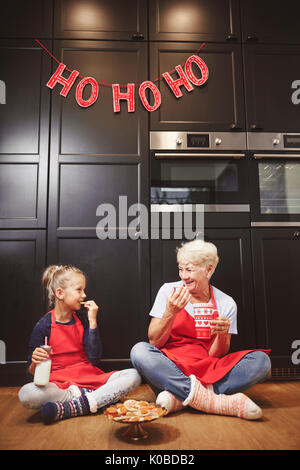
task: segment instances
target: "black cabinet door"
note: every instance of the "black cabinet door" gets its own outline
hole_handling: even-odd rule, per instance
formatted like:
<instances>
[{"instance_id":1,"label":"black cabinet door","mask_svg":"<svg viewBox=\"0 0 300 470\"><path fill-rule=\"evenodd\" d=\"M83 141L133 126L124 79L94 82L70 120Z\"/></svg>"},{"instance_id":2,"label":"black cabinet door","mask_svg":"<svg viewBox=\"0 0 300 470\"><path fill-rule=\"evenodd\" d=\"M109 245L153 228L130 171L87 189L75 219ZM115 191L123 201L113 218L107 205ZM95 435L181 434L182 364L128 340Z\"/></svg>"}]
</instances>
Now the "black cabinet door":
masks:
<instances>
[{"instance_id":1,"label":"black cabinet door","mask_svg":"<svg viewBox=\"0 0 300 470\"><path fill-rule=\"evenodd\" d=\"M149 40L184 41L209 41L213 42L236 41L240 40L239 6L237 0L223 0L215 2L210 0L154 0L149 2Z\"/></svg>"},{"instance_id":2,"label":"black cabinet door","mask_svg":"<svg viewBox=\"0 0 300 470\"><path fill-rule=\"evenodd\" d=\"M9 2L1 2L0 15L0 37L7 38L52 38L53 10L53 0L14 0Z\"/></svg>"},{"instance_id":3,"label":"black cabinet door","mask_svg":"<svg viewBox=\"0 0 300 470\"><path fill-rule=\"evenodd\" d=\"M0 212L0 228L46 228L48 155L49 137L49 126L50 90L44 86L51 69L51 62L42 49L34 42L27 40L0 40L0 60L2 65L1 74L2 91L4 95L4 103L0 105L0 193L1 197ZM50 47L49 42L45 41L46 45Z\"/></svg>"},{"instance_id":4,"label":"black cabinet door","mask_svg":"<svg viewBox=\"0 0 300 470\"><path fill-rule=\"evenodd\" d=\"M253 289L250 234L250 230L246 229L205 229L205 240L214 243L217 247L220 261L211 280L212 285L213 285L232 297L237 304L238 308L237 320L238 334L232 335L231 346L232 351L255 347L256 342L255 333L255 323L253 297ZM176 248L181 246L182 240L151 240L151 297L152 305L159 288L164 282L173 282L179 280L177 263L176 258Z\"/></svg>"},{"instance_id":5,"label":"black cabinet door","mask_svg":"<svg viewBox=\"0 0 300 470\"><path fill-rule=\"evenodd\" d=\"M136 112L127 112L127 102L121 102L121 111L114 114L112 87L99 85L99 97L91 107L83 109L76 102L75 91L79 78L65 99L60 94L61 85L56 85L52 92L52 100L50 161L50 189L49 202L47 263L70 263L83 268L88 277L88 295L95 298L100 307L100 326L105 358L109 363L118 359L129 361L130 347L141 338L149 302L147 272L149 268L148 255L148 241L130 237L135 235L127 231L132 218L127 212L138 203L143 203L147 208L149 197L147 135L147 112L136 97ZM147 62L146 43L64 41L56 43L56 54L70 70L77 69L82 76L89 76L108 84L140 83L147 75ZM111 238L100 239L96 228L105 216L105 209L116 215L109 225Z\"/></svg>"},{"instance_id":6,"label":"black cabinet door","mask_svg":"<svg viewBox=\"0 0 300 470\"><path fill-rule=\"evenodd\" d=\"M299 227L291 228L258 228L252 229L252 242L254 273L255 301L255 308L257 327L258 346L272 348L271 357L273 368L292 368L298 364L293 363L293 344L295 340L299 342L300 321L299 312L299 304L300 300L299 287L300 241Z\"/></svg>"},{"instance_id":7,"label":"black cabinet door","mask_svg":"<svg viewBox=\"0 0 300 470\"><path fill-rule=\"evenodd\" d=\"M55 38L76 39L133 40L142 40L148 38L147 31L147 0L89 0L88 2L83 0L55 0L54 34Z\"/></svg>"},{"instance_id":8,"label":"black cabinet door","mask_svg":"<svg viewBox=\"0 0 300 470\"><path fill-rule=\"evenodd\" d=\"M245 125L244 114L244 102L242 68L241 49L240 45L214 44L205 44L199 54L208 67L209 73L207 81L201 86L194 86L193 91L187 91L184 86L180 86L183 96L177 99L163 78L155 83L160 89L162 102L160 107L150 115L151 130L178 130L217 131L244 130ZM150 43L150 80L152 81L159 77L165 72L172 72L177 65L185 63L188 58L196 53L197 44L185 43ZM174 81L178 78L177 72L171 74ZM199 71L195 70L195 74L201 76Z\"/></svg>"},{"instance_id":9,"label":"black cabinet door","mask_svg":"<svg viewBox=\"0 0 300 470\"><path fill-rule=\"evenodd\" d=\"M41 287L41 276L45 263L45 246L46 234L45 230L0 230L0 276L1 288L3 293L1 305L2 313L0 317L0 339L5 348L1 355L1 369L0 384L8 386L15 385L21 385L25 379L29 340L33 327L45 312Z\"/></svg>"},{"instance_id":10,"label":"black cabinet door","mask_svg":"<svg viewBox=\"0 0 300 470\"><path fill-rule=\"evenodd\" d=\"M274 0L270 1L266 0L242 0L240 3L241 12L242 42L253 42L278 44L283 43L295 44L300 43L299 26L300 5L298 0L287 0L283 3L279 0Z\"/></svg>"},{"instance_id":11,"label":"black cabinet door","mask_svg":"<svg viewBox=\"0 0 300 470\"><path fill-rule=\"evenodd\" d=\"M77 266L87 274L87 286L86 291L88 299L93 299L99 307L98 320L100 334L103 346L103 364L108 370L112 363L123 368L122 361L128 368L130 351L133 345L142 340L147 340L148 313L150 309L148 268L149 264L148 249L148 241L135 239L111 239L101 240L86 231L70 231L70 233L59 234L57 241L57 250L55 260L63 264L69 264Z\"/></svg>"},{"instance_id":12,"label":"black cabinet door","mask_svg":"<svg viewBox=\"0 0 300 470\"><path fill-rule=\"evenodd\" d=\"M61 85L57 83L52 92L50 163L49 236L56 235L57 230L78 228L95 230L98 219L96 214L98 205L106 203L116 206L119 202L119 196L127 197L127 204L142 203L147 205L149 198L147 136L147 112L136 97L136 112L127 112L127 102L121 102L121 111L114 113L112 87L100 85L98 99L91 107L83 108L78 105L75 98L75 91L80 79L79 77L65 98L60 95ZM147 75L146 44L111 42L64 41L56 43L56 54L70 70L77 69L82 77L88 76L107 84L118 83L123 84L128 82L138 84ZM63 74L68 78L70 71Z\"/></svg>"},{"instance_id":13,"label":"black cabinet door","mask_svg":"<svg viewBox=\"0 0 300 470\"><path fill-rule=\"evenodd\" d=\"M250 131L262 130L266 132L299 132L299 127L300 109L298 104L300 67L300 46L292 46L244 45L244 63L246 103L247 123L247 129Z\"/></svg>"}]
</instances>

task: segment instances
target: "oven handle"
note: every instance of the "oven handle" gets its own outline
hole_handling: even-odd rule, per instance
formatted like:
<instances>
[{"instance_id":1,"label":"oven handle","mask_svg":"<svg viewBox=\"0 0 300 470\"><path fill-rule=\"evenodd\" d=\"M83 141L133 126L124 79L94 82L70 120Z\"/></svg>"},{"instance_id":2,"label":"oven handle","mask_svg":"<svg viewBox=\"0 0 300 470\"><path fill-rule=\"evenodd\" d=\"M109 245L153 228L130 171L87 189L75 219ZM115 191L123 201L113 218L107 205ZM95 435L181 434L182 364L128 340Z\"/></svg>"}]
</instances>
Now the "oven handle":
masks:
<instances>
[{"instance_id":1,"label":"oven handle","mask_svg":"<svg viewBox=\"0 0 300 470\"><path fill-rule=\"evenodd\" d=\"M230 154L208 153L190 153L186 152L184 153L155 153L154 156L159 159L162 158L186 158L193 157L212 158L210 157L219 158L229 158L240 159L245 157L245 154Z\"/></svg>"},{"instance_id":2,"label":"oven handle","mask_svg":"<svg viewBox=\"0 0 300 470\"><path fill-rule=\"evenodd\" d=\"M257 159L272 158L272 159L276 158L280 158L289 159L294 158L298 159L300 158L300 154L254 154L254 158Z\"/></svg>"}]
</instances>

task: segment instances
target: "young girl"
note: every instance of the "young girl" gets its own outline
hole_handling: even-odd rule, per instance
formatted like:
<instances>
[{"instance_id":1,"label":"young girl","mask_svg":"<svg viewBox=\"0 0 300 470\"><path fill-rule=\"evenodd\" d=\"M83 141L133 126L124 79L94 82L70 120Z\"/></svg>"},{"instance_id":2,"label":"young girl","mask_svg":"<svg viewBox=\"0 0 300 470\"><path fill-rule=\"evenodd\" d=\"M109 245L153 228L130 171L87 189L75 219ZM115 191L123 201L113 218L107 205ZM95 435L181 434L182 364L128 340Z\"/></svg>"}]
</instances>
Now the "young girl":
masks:
<instances>
[{"instance_id":1,"label":"young girl","mask_svg":"<svg viewBox=\"0 0 300 470\"><path fill-rule=\"evenodd\" d=\"M45 386L37 386L33 382L25 385L19 390L19 399L26 408L41 409L44 423L48 424L54 421L97 412L101 407L117 401L142 383L140 376L134 368L106 373L95 366L99 363L102 353L102 349L97 324L97 317L98 307L93 300L85 301L86 278L81 270L72 266L49 266L44 272L42 279L43 287L48 291L49 306L55 306L52 310L43 316L34 327L30 341L30 354L28 360L28 370L30 374L34 375L36 365L49 358L48 353L40 347L47 336L47 342L51 347L50 356L52 363L49 383ZM88 312L78 312L83 304Z\"/></svg>"}]
</instances>

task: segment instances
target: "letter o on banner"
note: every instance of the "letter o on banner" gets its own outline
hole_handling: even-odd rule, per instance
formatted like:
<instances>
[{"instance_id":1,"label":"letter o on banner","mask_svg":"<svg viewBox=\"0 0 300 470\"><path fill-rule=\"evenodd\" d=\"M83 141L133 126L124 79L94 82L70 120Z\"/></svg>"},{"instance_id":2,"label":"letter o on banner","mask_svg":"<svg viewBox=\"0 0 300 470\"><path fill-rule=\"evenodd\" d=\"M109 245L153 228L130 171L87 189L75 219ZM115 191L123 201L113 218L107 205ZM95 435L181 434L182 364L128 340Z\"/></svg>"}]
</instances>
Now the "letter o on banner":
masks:
<instances>
[{"instance_id":1,"label":"letter o on banner","mask_svg":"<svg viewBox=\"0 0 300 470\"><path fill-rule=\"evenodd\" d=\"M191 82L195 85L198 86L202 85L207 81L208 77L209 74L207 65L205 63L199 56L193 55L188 58L185 64L185 70L186 74ZM192 68L192 63L194 63L198 66L201 71L202 77L199 79L195 76L193 71Z\"/></svg>"},{"instance_id":2,"label":"letter o on banner","mask_svg":"<svg viewBox=\"0 0 300 470\"><path fill-rule=\"evenodd\" d=\"M85 77L85 78L81 80L76 89L76 100L78 104L82 107L88 107L90 106L97 100L98 96L98 84L94 78L90 77ZM82 96L84 88L87 84L91 85L92 89L90 98L88 100L84 100Z\"/></svg>"},{"instance_id":3,"label":"letter o on banner","mask_svg":"<svg viewBox=\"0 0 300 470\"><path fill-rule=\"evenodd\" d=\"M161 96L160 92L153 82L149 81L145 81L140 85L139 90L139 95L143 105L147 111L151 112L156 110L161 104ZM145 90L148 88L152 91L154 99L154 104L150 105L146 97Z\"/></svg>"}]
</instances>

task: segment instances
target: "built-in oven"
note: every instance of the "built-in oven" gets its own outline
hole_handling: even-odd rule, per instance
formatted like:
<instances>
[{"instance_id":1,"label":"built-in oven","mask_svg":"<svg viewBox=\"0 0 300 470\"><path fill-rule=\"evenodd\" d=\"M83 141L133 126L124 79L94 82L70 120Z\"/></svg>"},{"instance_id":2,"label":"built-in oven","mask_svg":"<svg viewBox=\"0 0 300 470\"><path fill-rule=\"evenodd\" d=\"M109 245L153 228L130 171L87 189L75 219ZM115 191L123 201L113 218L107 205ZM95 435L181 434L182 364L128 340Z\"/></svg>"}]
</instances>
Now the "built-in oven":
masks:
<instances>
[{"instance_id":1,"label":"built-in oven","mask_svg":"<svg viewBox=\"0 0 300 470\"><path fill-rule=\"evenodd\" d=\"M264 133L256 132L247 134L247 145L250 152L249 156L251 161L251 178L251 226L279 226L300 225L300 134L290 133Z\"/></svg>"},{"instance_id":2,"label":"built-in oven","mask_svg":"<svg viewBox=\"0 0 300 470\"><path fill-rule=\"evenodd\" d=\"M206 225L226 218L228 224L234 226L243 219L242 224L250 222L248 163L246 155L246 133L240 132L203 132L151 131L150 136L150 142L151 156L150 160L151 188L151 210L161 212L169 209L169 205L179 207L202 205L205 213ZM209 214L215 214L210 218Z\"/></svg>"}]
</instances>

